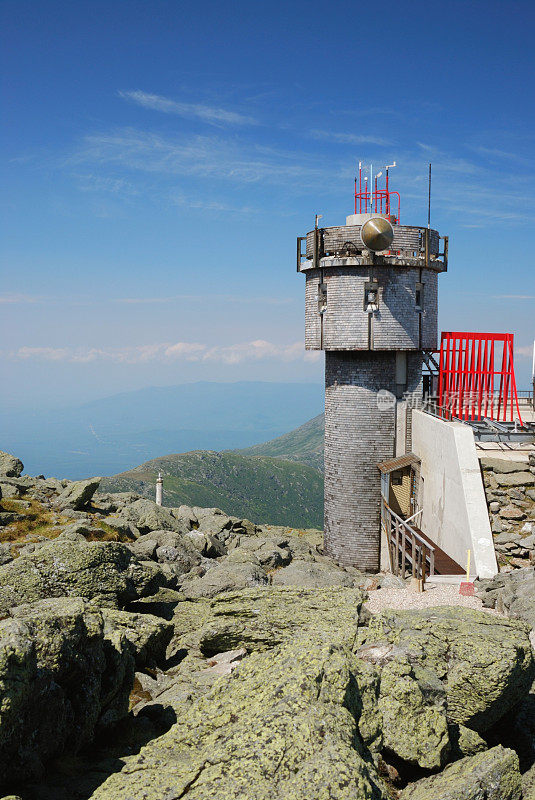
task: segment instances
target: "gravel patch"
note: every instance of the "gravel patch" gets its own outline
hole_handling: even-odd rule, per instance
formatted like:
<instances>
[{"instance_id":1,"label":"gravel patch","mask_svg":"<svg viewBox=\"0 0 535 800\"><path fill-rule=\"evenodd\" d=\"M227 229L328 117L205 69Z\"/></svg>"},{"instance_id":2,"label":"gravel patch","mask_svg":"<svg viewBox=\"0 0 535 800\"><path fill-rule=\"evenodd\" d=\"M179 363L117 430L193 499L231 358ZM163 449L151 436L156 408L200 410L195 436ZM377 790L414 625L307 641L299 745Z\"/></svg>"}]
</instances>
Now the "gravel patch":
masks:
<instances>
[{"instance_id":1,"label":"gravel patch","mask_svg":"<svg viewBox=\"0 0 535 800\"><path fill-rule=\"evenodd\" d=\"M494 609L484 608L480 599L476 597L468 597L459 594L459 585L428 585L422 593L415 592L408 588L387 588L370 591L366 606L373 615L385 609L405 610L426 608L436 606L461 606L478 610L482 610L492 614L499 614Z\"/></svg>"}]
</instances>

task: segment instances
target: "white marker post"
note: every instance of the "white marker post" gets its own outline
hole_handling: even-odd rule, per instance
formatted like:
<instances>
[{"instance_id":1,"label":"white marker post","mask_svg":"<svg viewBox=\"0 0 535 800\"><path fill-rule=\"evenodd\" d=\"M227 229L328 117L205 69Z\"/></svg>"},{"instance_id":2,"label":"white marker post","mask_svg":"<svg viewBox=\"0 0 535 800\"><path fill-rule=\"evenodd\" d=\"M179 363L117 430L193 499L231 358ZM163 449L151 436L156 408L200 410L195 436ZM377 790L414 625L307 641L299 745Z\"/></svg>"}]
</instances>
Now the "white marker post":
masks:
<instances>
[{"instance_id":1,"label":"white marker post","mask_svg":"<svg viewBox=\"0 0 535 800\"><path fill-rule=\"evenodd\" d=\"M159 471L158 476L156 483L156 496L155 501L157 505L161 506L163 498L163 480L160 472Z\"/></svg>"}]
</instances>

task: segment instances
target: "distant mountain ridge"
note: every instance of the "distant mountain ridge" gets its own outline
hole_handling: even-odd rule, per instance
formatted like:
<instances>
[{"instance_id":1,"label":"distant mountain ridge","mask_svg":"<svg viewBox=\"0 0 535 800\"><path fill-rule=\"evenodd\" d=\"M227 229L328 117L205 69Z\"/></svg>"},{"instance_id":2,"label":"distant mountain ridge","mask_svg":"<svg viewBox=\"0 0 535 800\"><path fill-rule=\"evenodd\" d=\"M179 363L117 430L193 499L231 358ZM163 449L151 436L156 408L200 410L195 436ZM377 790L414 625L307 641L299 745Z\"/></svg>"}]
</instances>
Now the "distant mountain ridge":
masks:
<instances>
[{"instance_id":1,"label":"distant mountain ridge","mask_svg":"<svg viewBox=\"0 0 535 800\"><path fill-rule=\"evenodd\" d=\"M234 451L245 456L266 456L294 461L309 465L323 472L324 466L324 435L325 425L324 414L320 414L299 427L272 440L246 448Z\"/></svg>"},{"instance_id":2,"label":"distant mountain ridge","mask_svg":"<svg viewBox=\"0 0 535 800\"><path fill-rule=\"evenodd\" d=\"M195 450L222 450L245 447L279 436L315 414L323 405L324 387L319 383L295 383L243 381L239 382L200 382L148 388L117 394L72 407L42 410L36 398L34 410L17 411L7 410L0 414L0 449L19 453L29 472L41 472L61 478L81 479L94 474L112 475L168 452L182 453Z\"/></svg>"}]
</instances>

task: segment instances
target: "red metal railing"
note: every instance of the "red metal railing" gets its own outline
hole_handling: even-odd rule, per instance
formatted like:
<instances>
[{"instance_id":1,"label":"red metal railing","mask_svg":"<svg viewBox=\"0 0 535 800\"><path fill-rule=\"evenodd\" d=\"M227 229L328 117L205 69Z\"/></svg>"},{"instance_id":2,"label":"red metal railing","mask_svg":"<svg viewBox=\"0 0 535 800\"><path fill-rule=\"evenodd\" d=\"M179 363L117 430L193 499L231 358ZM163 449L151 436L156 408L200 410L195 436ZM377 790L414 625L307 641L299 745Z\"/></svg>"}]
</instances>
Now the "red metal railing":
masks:
<instances>
[{"instance_id":1,"label":"red metal railing","mask_svg":"<svg viewBox=\"0 0 535 800\"><path fill-rule=\"evenodd\" d=\"M522 424L518 401L513 361L513 334L450 332L443 332L441 336L439 382L439 407L446 410L453 416L462 420L478 420L486 417L498 421L513 421L515 408L518 420ZM501 349L501 366L498 370L495 365L499 362Z\"/></svg>"},{"instance_id":2,"label":"red metal railing","mask_svg":"<svg viewBox=\"0 0 535 800\"><path fill-rule=\"evenodd\" d=\"M378 189L378 179L375 178L373 191L368 186L368 179L364 178L364 191L362 188L362 169L359 163L358 192L357 189L357 179L355 176L354 201L354 213L377 213L392 216L391 212L392 198L397 198L397 216L394 214L394 224L400 224L400 193L389 190L389 182L388 169L386 176L386 188L382 189Z\"/></svg>"}]
</instances>

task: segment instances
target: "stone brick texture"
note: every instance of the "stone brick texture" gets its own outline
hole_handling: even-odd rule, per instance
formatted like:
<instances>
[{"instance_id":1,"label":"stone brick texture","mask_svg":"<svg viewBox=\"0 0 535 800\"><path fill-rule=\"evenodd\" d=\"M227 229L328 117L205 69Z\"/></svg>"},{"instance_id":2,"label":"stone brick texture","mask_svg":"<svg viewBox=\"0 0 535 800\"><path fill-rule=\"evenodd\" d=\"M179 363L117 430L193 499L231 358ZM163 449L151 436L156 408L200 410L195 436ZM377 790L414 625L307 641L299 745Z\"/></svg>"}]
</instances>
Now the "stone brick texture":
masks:
<instances>
[{"instance_id":1,"label":"stone brick texture","mask_svg":"<svg viewBox=\"0 0 535 800\"><path fill-rule=\"evenodd\" d=\"M373 278L378 278L379 300L379 310L372 317L373 349L398 350L423 349L436 349L437 343L438 275L434 270L403 267L360 266L328 267L329 259L322 259L323 269L306 270L305 311L305 345L307 349L319 349L321 345L320 328L321 324L317 300L318 286L323 271L323 281L327 287L327 309L323 317L323 348L327 350L369 350L368 314L364 309L365 284ZM421 312L416 308L416 284L421 282L424 286ZM421 342L419 330L421 324Z\"/></svg>"},{"instance_id":2,"label":"stone brick texture","mask_svg":"<svg viewBox=\"0 0 535 800\"><path fill-rule=\"evenodd\" d=\"M378 407L377 394L383 388L395 395L395 352L332 352L326 351L325 430L325 511L324 530L325 552L341 564L356 567L365 572L377 572L379 568L380 546L380 475L376 464L395 455L395 406L383 410ZM421 397L422 355L418 352L409 352L407 358L407 391Z\"/></svg>"},{"instance_id":3,"label":"stone brick texture","mask_svg":"<svg viewBox=\"0 0 535 800\"><path fill-rule=\"evenodd\" d=\"M531 454L531 461L512 461L489 456L481 459L481 464L483 480L496 552L501 571L527 566L531 563L535 563L535 454Z\"/></svg>"}]
</instances>

